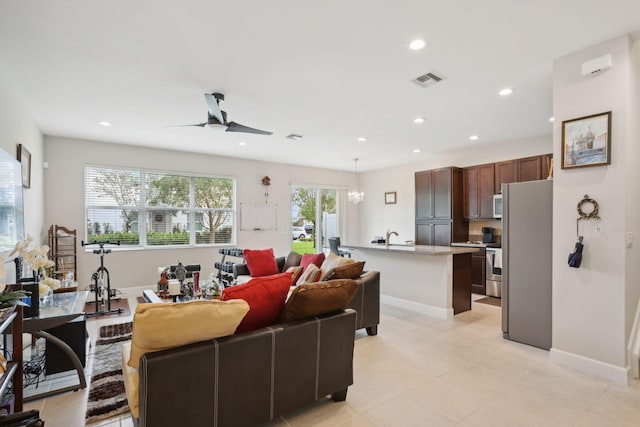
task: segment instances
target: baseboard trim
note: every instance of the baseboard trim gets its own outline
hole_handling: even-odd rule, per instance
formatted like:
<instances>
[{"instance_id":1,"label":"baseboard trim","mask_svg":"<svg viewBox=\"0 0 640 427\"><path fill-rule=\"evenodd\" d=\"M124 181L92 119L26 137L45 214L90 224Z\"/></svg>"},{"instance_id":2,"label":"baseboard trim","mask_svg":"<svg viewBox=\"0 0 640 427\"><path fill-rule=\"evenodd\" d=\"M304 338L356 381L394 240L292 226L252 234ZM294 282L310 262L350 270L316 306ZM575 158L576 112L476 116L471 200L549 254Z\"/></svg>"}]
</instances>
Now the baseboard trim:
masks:
<instances>
[{"instance_id":1,"label":"baseboard trim","mask_svg":"<svg viewBox=\"0 0 640 427\"><path fill-rule=\"evenodd\" d=\"M550 350L550 361L557 364L573 369L616 383L624 385L628 385L629 373L629 369L603 362L580 355L552 348Z\"/></svg>"},{"instance_id":2,"label":"baseboard trim","mask_svg":"<svg viewBox=\"0 0 640 427\"><path fill-rule=\"evenodd\" d=\"M453 317L453 309L448 309L437 307L431 305L419 303L386 295L380 295L381 303L416 312L434 317L439 319L446 320Z\"/></svg>"}]
</instances>

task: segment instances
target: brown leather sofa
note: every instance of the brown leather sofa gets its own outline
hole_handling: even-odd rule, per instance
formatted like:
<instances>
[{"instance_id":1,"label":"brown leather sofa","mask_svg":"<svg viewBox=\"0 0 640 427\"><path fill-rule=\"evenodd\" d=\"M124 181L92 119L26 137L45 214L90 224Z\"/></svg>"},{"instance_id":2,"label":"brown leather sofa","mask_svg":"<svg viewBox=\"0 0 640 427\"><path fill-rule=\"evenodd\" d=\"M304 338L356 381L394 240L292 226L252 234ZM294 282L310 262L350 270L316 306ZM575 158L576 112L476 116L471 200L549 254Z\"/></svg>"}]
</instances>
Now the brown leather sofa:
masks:
<instances>
[{"instance_id":1,"label":"brown leather sofa","mask_svg":"<svg viewBox=\"0 0 640 427\"><path fill-rule=\"evenodd\" d=\"M139 418L133 422L140 427L211 426L256 426L270 421L330 395L334 401L346 400L347 389L353 382L354 327L356 323L356 312L348 308L336 313L276 325L248 332L143 355L139 367Z\"/></svg>"},{"instance_id":2,"label":"brown leather sofa","mask_svg":"<svg viewBox=\"0 0 640 427\"><path fill-rule=\"evenodd\" d=\"M355 279L359 285L357 291L347 307L355 310L358 314L356 326L356 330L365 328L368 335L377 335L377 329L380 317L380 273L377 271L369 271L363 273L359 278ZM247 265L243 263L233 265L233 274L235 279L242 275L247 276L250 274ZM279 257L275 259L281 272L285 263L285 257Z\"/></svg>"}]
</instances>

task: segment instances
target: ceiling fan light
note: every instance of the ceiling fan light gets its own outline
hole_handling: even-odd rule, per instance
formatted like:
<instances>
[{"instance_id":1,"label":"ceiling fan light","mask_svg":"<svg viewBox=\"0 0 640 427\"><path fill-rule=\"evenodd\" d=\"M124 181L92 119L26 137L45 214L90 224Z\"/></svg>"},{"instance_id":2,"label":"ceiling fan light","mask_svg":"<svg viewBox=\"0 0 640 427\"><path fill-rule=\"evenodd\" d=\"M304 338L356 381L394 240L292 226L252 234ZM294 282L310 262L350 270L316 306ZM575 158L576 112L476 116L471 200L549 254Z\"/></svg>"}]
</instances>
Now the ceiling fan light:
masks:
<instances>
[{"instance_id":1,"label":"ceiling fan light","mask_svg":"<svg viewBox=\"0 0 640 427\"><path fill-rule=\"evenodd\" d=\"M228 127L224 125L219 123L208 123L206 126L215 130L225 131L227 128Z\"/></svg>"}]
</instances>

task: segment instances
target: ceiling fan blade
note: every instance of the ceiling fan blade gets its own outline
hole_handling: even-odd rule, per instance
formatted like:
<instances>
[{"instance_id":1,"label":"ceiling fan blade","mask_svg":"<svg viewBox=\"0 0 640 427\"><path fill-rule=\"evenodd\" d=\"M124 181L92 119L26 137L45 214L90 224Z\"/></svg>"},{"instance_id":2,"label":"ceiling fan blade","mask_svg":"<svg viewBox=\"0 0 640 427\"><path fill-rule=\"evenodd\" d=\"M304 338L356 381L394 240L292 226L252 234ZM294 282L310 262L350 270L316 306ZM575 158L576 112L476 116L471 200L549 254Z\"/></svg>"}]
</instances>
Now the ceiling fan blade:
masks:
<instances>
[{"instance_id":1,"label":"ceiling fan blade","mask_svg":"<svg viewBox=\"0 0 640 427\"><path fill-rule=\"evenodd\" d=\"M170 127L192 127L196 126L199 127L203 127L207 125L207 124L205 121L204 123L194 124L183 125L179 125L167 126Z\"/></svg>"},{"instance_id":2,"label":"ceiling fan blade","mask_svg":"<svg viewBox=\"0 0 640 427\"><path fill-rule=\"evenodd\" d=\"M208 106L209 115L215 117L219 123L224 124L225 120L221 111L217 99L211 94L205 94L205 98Z\"/></svg>"},{"instance_id":3,"label":"ceiling fan blade","mask_svg":"<svg viewBox=\"0 0 640 427\"><path fill-rule=\"evenodd\" d=\"M273 132L264 131L239 124L235 122L228 122L226 132L239 132L256 134L267 135L272 135Z\"/></svg>"}]
</instances>

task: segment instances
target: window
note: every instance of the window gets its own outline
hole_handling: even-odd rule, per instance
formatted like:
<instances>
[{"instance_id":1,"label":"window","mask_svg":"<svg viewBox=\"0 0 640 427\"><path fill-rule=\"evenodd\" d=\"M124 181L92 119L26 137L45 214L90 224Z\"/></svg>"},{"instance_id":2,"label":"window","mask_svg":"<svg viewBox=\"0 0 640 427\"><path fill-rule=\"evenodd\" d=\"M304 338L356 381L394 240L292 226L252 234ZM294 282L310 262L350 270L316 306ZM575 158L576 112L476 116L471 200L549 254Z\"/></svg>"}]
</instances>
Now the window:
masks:
<instances>
[{"instance_id":1,"label":"window","mask_svg":"<svg viewBox=\"0 0 640 427\"><path fill-rule=\"evenodd\" d=\"M120 241L122 245L142 247L176 246L193 246L231 243L234 239L235 209L235 180L227 178L178 175L157 172L86 166L85 171L86 241Z\"/></svg>"},{"instance_id":2,"label":"window","mask_svg":"<svg viewBox=\"0 0 640 427\"><path fill-rule=\"evenodd\" d=\"M328 239L338 235L337 189L308 187L292 187L292 250L299 253L315 253L328 247Z\"/></svg>"}]
</instances>

